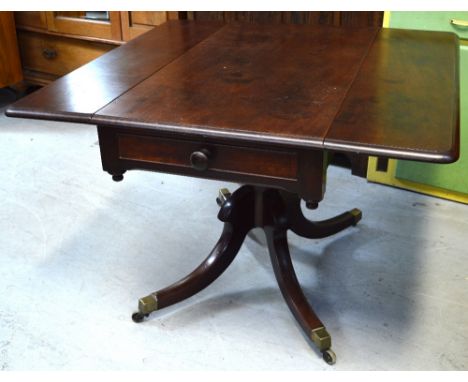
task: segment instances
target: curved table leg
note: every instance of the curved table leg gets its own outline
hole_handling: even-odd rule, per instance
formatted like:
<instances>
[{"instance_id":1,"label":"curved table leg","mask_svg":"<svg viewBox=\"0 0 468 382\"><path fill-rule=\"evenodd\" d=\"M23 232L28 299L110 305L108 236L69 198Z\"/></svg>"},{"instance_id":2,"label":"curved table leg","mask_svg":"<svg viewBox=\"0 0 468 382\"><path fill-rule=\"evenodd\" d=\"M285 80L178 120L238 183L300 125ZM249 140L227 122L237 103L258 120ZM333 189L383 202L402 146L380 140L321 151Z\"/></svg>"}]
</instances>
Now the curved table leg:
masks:
<instances>
[{"instance_id":1,"label":"curved table leg","mask_svg":"<svg viewBox=\"0 0 468 382\"><path fill-rule=\"evenodd\" d=\"M279 287L291 311L307 335L315 344L322 353L325 361L330 364L335 363L336 357L331 349L331 337L309 304L297 279L290 256L287 239L287 230L290 229L297 234L310 238L319 238L331 235L351 225L355 225L361 218L361 212L355 209L331 219L319 222L313 222L306 219L300 208L300 197L274 189L248 186L243 186L231 195L227 190L221 190L218 202L221 208L218 214L218 219L225 223L220 239L204 262L186 277L166 288L157 291L139 300L139 310L132 317L135 322L140 322L150 313L181 301L197 293L209 285L225 271L237 254L248 232L256 226L265 230L271 260Z\"/></svg>"},{"instance_id":2,"label":"curved table leg","mask_svg":"<svg viewBox=\"0 0 468 382\"><path fill-rule=\"evenodd\" d=\"M157 291L139 300L138 312L133 314L132 319L136 322L140 322L152 312L174 304L190 297L205 288L221 275L233 261L241 246L247 233L245 229L237 227L230 223L225 223L223 231L219 240L209 255L194 271L184 278L177 282L163 289Z\"/></svg>"},{"instance_id":3,"label":"curved table leg","mask_svg":"<svg viewBox=\"0 0 468 382\"><path fill-rule=\"evenodd\" d=\"M295 195L283 196L287 204L288 218L291 230L298 235L304 237L313 239L326 237L337 233L351 226L355 226L362 218L362 212L358 209L353 209L332 218L326 220L313 222L307 219L303 214L300 205L300 198Z\"/></svg>"},{"instance_id":4,"label":"curved table leg","mask_svg":"<svg viewBox=\"0 0 468 382\"><path fill-rule=\"evenodd\" d=\"M331 338L324 326L309 304L303 292L295 273L289 251L287 239L287 229L271 226L265 228L269 251L271 260L276 278L282 294L294 316L301 326L305 333L316 345L322 353L324 358L327 363L332 364L336 362L336 357L331 349Z\"/></svg>"}]
</instances>

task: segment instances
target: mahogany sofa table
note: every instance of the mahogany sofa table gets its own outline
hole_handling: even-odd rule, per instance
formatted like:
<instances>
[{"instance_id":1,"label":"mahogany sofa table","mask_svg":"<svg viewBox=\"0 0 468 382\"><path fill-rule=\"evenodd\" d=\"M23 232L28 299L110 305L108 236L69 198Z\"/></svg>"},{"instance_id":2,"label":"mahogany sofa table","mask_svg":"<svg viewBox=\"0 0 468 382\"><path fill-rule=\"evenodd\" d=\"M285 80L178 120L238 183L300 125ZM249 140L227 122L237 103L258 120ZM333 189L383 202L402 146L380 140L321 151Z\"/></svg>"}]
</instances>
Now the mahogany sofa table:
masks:
<instances>
[{"instance_id":1,"label":"mahogany sofa table","mask_svg":"<svg viewBox=\"0 0 468 382\"><path fill-rule=\"evenodd\" d=\"M121 181L126 170L139 169L236 182L244 185L232 194L223 188L217 200L220 207L218 217L224 224L222 235L207 259L187 277L172 285L140 299L138 311L132 317L138 323L150 313L188 298L210 284L230 265L249 231L254 227L264 228L275 276L286 302L308 337L315 343L328 363L335 363L330 336L306 299L295 274L288 249L287 230L308 238L326 237L358 223L362 214L357 208L325 221L313 222L303 216L300 205L302 198L310 208L316 208L324 195L326 170L331 154L338 152L444 163L454 162L458 156L458 39L452 33L366 28L343 28L300 25L226 24L176 21L169 22L110 52L12 105L6 112L8 116L97 124L103 169L111 174L115 181Z\"/></svg>"}]
</instances>

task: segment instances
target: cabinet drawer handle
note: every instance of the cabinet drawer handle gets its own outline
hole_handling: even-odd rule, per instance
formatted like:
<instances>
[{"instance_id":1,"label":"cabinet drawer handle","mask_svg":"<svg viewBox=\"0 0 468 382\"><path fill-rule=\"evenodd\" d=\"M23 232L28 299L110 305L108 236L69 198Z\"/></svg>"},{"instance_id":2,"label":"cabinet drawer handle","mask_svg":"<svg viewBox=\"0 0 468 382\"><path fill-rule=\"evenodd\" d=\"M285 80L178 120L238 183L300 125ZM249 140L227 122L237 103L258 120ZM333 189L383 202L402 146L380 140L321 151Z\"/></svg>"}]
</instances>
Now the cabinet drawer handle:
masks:
<instances>
[{"instance_id":1,"label":"cabinet drawer handle","mask_svg":"<svg viewBox=\"0 0 468 382\"><path fill-rule=\"evenodd\" d=\"M460 27L468 27L468 21L455 19L451 19L450 22L452 25Z\"/></svg>"},{"instance_id":2,"label":"cabinet drawer handle","mask_svg":"<svg viewBox=\"0 0 468 382\"><path fill-rule=\"evenodd\" d=\"M205 149L201 149L201 150L194 151L190 156L190 160L191 166L195 169L199 171L205 171L208 167L211 154L209 150Z\"/></svg>"},{"instance_id":3,"label":"cabinet drawer handle","mask_svg":"<svg viewBox=\"0 0 468 382\"><path fill-rule=\"evenodd\" d=\"M56 57L57 57L57 51L53 49L44 48L42 52L43 57L47 59L52 59Z\"/></svg>"}]
</instances>

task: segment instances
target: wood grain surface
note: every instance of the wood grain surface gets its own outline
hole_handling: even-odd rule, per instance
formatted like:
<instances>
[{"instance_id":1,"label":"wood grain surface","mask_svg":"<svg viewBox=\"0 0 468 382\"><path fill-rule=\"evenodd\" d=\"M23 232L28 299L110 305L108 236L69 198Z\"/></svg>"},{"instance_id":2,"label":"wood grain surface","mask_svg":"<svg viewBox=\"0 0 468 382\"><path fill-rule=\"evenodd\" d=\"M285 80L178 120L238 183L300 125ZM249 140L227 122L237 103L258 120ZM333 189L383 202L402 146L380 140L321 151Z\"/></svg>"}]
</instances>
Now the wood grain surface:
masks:
<instances>
[{"instance_id":1,"label":"wood grain surface","mask_svg":"<svg viewBox=\"0 0 468 382\"><path fill-rule=\"evenodd\" d=\"M450 162L458 156L459 95L458 90L458 43L456 35L451 33L429 33L411 30L383 29L379 34L328 133L324 143L327 148L349 151L359 151L388 156L430 160L437 162Z\"/></svg>"},{"instance_id":2,"label":"wood grain surface","mask_svg":"<svg viewBox=\"0 0 468 382\"><path fill-rule=\"evenodd\" d=\"M362 28L347 29L306 25L283 25L279 28L273 28L269 25L249 24L230 24L214 34L163 69L157 72L98 112L94 118L97 123L106 124L118 123L160 129L174 129L188 127L195 133L204 134L224 136L228 134L239 139L263 141L279 139L308 146L321 146L326 133L378 29Z\"/></svg>"},{"instance_id":3,"label":"wood grain surface","mask_svg":"<svg viewBox=\"0 0 468 382\"><path fill-rule=\"evenodd\" d=\"M171 21L155 28L155 31L141 36L87 64L12 105L7 111L7 115L12 116L91 123L91 118L94 113L120 95L169 63L195 45L220 28L221 24L210 22L198 23Z\"/></svg>"},{"instance_id":4,"label":"wood grain surface","mask_svg":"<svg viewBox=\"0 0 468 382\"><path fill-rule=\"evenodd\" d=\"M264 24L219 24L174 21L164 24L122 47L118 48L13 105L6 113L12 116L71 121L137 129L142 128L175 137L223 140L223 144L235 143L271 145L278 147L312 148L426 161L449 162L458 159L458 42L454 34L440 32L304 25Z\"/></svg>"}]
</instances>

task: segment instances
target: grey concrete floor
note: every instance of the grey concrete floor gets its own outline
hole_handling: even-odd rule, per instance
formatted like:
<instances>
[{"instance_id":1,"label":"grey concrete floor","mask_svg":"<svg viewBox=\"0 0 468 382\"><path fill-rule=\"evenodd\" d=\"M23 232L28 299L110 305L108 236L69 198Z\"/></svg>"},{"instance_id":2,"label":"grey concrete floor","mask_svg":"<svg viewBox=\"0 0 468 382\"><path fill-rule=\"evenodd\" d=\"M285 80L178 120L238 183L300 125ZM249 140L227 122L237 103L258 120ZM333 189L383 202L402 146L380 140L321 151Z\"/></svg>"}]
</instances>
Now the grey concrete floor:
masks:
<instances>
[{"instance_id":1,"label":"grey concrete floor","mask_svg":"<svg viewBox=\"0 0 468 382\"><path fill-rule=\"evenodd\" d=\"M328 367L305 339L278 291L260 231L246 241L230 269L203 292L177 305L153 314L145 323L136 325L130 318L139 297L174 282L194 269L205 257L221 232L215 197L220 186L234 190L238 185L148 172L128 171L122 183L115 183L101 169L97 136L93 126L5 118L1 111L0 126L0 370L384 370L467 370L468 362L468 206L371 183L351 175L347 169L329 167L326 197L317 211L303 211L311 219L324 219L354 207L362 209L364 218L358 226L323 240L307 240L289 233L292 256L305 293L331 333L338 363Z\"/></svg>"}]
</instances>

